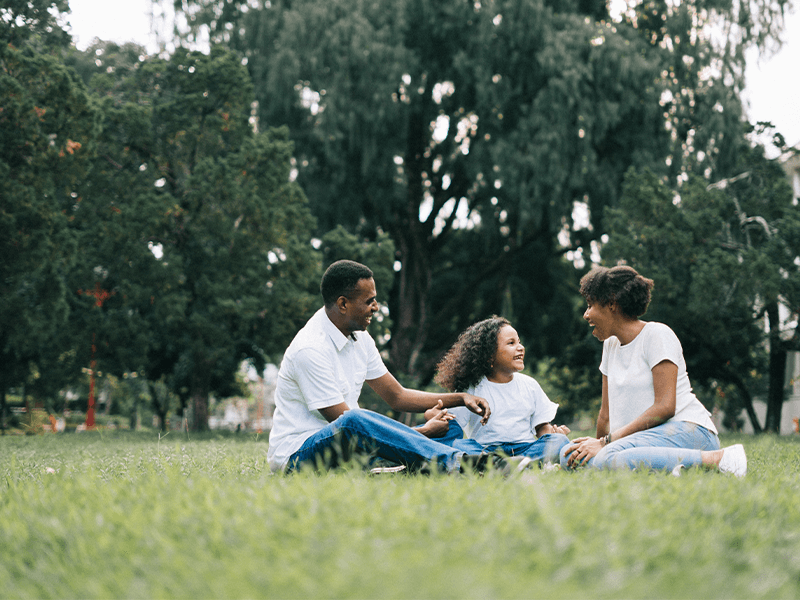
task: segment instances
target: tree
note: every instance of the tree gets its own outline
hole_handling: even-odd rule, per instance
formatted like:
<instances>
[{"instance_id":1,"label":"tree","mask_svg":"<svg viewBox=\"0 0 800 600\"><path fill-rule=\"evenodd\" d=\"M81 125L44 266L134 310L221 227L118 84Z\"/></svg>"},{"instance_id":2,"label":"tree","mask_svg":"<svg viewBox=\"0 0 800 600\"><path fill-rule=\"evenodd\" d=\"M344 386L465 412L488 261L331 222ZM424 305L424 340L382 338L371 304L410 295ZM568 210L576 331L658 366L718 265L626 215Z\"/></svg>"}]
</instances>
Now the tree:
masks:
<instances>
[{"instance_id":1,"label":"tree","mask_svg":"<svg viewBox=\"0 0 800 600\"><path fill-rule=\"evenodd\" d=\"M539 315L562 315L568 293L562 288L563 256L568 250L587 254L603 232L602 207L617 203L624 171L630 166L648 166L675 179L684 176L689 157L693 168L719 170L729 165L724 139L739 134L740 46L716 50L702 32L712 19L739 12L744 16L739 34L744 44L772 30L755 28L738 6L703 3L635 3L617 23L609 20L605 2L417 0L393 1L299 0L271 2L256 9L250 3L197 0L181 3L191 26L208 26L213 39L242 50L255 84L261 122L288 125L295 143L299 177L323 232L340 223L361 236L372 237L379 228L393 237L400 263L390 304L394 328L390 344L393 365L424 380L462 327L493 312L514 311L520 334L551 353L565 347L558 322ZM578 217L588 211L588 228Z\"/></svg>"},{"instance_id":2,"label":"tree","mask_svg":"<svg viewBox=\"0 0 800 600\"><path fill-rule=\"evenodd\" d=\"M779 433L782 405L785 399L787 352L800 350L800 335L797 318L800 313L800 210L793 201L789 183L778 161L765 159L762 148L755 147L742 154L739 164L740 174L712 186L723 191L732 207L726 228L727 244L748 268L754 296L752 308L757 319L766 319L769 357L767 407L765 430Z\"/></svg>"},{"instance_id":3,"label":"tree","mask_svg":"<svg viewBox=\"0 0 800 600\"><path fill-rule=\"evenodd\" d=\"M5 394L9 387L25 384L33 369L45 373L39 384L63 385L65 381L49 368L57 365L68 348L57 343L57 334L66 322L68 314L66 274L74 258L75 240L68 226L68 214L75 183L86 172L92 155L96 133L97 113L82 82L56 58L29 47L17 49L4 42L0 50L0 214L0 303L3 307L0 317L0 424L5 429Z\"/></svg>"},{"instance_id":4,"label":"tree","mask_svg":"<svg viewBox=\"0 0 800 600\"><path fill-rule=\"evenodd\" d=\"M35 45L39 51L45 51L66 48L71 40L69 34L61 28L59 21L69 12L68 0L5 0L0 11L0 44L5 49L8 45L18 49L28 45Z\"/></svg>"},{"instance_id":5,"label":"tree","mask_svg":"<svg viewBox=\"0 0 800 600\"><path fill-rule=\"evenodd\" d=\"M73 289L103 288L109 295L101 310L93 310L86 296L75 296L76 305L83 304L84 329L98 331L100 360L116 373L139 372L152 382L164 377L174 393L193 408L193 428L206 429L209 393L225 395L235 391L235 372L246 357L262 368L269 356L281 351L313 307L312 286L318 282L319 261L309 242L313 224L302 191L290 178L291 147L283 129L256 134L250 122L252 91L246 71L235 54L215 46L208 55L179 49L170 59L134 58L136 52L105 45L99 56L114 56L116 67L92 77L92 87L103 96L103 134L96 160L73 216L73 225L87 249L86 258L72 276Z\"/></svg>"}]
</instances>

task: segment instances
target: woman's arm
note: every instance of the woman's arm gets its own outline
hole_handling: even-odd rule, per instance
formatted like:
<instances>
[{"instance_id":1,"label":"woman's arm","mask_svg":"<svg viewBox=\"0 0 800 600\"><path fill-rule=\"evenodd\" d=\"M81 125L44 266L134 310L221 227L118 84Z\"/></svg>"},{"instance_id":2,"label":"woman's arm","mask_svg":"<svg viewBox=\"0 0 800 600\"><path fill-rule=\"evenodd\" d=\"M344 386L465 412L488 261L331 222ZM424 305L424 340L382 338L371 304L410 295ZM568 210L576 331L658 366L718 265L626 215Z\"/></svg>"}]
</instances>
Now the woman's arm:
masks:
<instances>
[{"instance_id":1,"label":"woman's arm","mask_svg":"<svg viewBox=\"0 0 800 600\"><path fill-rule=\"evenodd\" d=\"M599 412L596 427L596 436L598 439L609 433L609 426L610 422L609 417L608 379L604 373L602 376L602 397L601 408Z\"/></svg>"},{"instance_id":2,"label":"woman's arm","mask_svg":"<svg viewBox=\"0 0 800 600\"><path fill-rule=\"evenodd\" d=\"M572 445L567 449L566 454L569 455L569 465L573 467L577 466L587 461L592 458L601 450L605 443L603 438L608 433L609 425L608 382L607 376L603 373L602 380L602 398L601 407L598 415L596 429L597 438L585 437L577 438L572 441Z\"/></svg>"},{"instance_id":3,"label":"woman's arm","mask_svg":"<svg viewBox=\"0 0 800 600\"><path fill-rule=\"evenodd\" d=\"M676 395L678 366L668 360L664 360L652 368L654 392L654 404L646 410L638 417L628 424L613 432L609 432L611 441L660 425L674 416L676 408Z\"/></svg>"},{"instance_id":4,"label":"woman's arm","mask_svg":"<svg viewBox=\"0 0 800 600\"><path fill-rule=\"evenodd\" d=\"M571 466L585 462L594 457L606 444L634 433L654 427L667 421L675 414L676 402L677 375L678 371L677 365L668 360L664 360L652 368L654 392L654 404L633 421L613 432L609 431L608 394L608 386L607 377L603 375L603 401L597 423L597 438L577 438L567 452L572 452L569 461Z\"/></svg>"}]
</instances>

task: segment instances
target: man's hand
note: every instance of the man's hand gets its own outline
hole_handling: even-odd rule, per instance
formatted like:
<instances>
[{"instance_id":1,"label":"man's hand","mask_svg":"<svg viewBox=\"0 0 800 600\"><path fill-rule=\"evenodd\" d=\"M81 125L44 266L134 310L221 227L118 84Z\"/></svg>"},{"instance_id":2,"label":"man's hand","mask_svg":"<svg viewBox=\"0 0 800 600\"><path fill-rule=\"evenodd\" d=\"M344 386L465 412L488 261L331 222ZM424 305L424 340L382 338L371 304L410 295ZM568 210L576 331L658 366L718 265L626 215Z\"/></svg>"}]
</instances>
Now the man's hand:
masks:
<instances>
[{"instance_id":1,"label":"man's hand","mask_svg":"<svg viewBox=\"0 0 800 600\"><path fill-rule=\"evenodd\" d=\"M485 399L466 393L464 393L464 405L472 412L482 417L481 424L485 425L489 418L491 413L491 410L488 403Z\"/></svg>"},{"instance_id":2,"label":"man's hand","mask_svg":"<svg viewBox=\"0 0 800 600\"><path fill-rule=\"evenodd\" d=\"M424 425L416 428L417 431L429 438L441 437L448 433L449 427L449 421L455 418L447 409L442 409L443 405L441 400L439 400L436 407L429 409L425 413L427 421Z\"/></svg>"}]
</instances>

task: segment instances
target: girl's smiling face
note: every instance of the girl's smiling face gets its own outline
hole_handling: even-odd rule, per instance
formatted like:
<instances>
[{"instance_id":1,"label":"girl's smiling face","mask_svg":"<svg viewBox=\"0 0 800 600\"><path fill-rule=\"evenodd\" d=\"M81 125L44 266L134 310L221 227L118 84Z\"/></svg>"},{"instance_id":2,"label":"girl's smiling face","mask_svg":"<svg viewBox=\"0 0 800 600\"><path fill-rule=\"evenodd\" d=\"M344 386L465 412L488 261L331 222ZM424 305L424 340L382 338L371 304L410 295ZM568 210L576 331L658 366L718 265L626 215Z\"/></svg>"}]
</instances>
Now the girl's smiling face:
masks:
<instances>
[{"instance_id":1,"label":"girl's smiling face","mask_svg":"<svg viewBox=\"0 0 800 600\"><path fill-rule=\"evenodd\" d=\"M515 329L509 325L505 325L498 330L497 341L497 348L493 363L493 372L491 378L496 380L509 381L515 372L523 371L524 367L524 357L525 349L521 342Z\"/></svg>"}]
</instances>

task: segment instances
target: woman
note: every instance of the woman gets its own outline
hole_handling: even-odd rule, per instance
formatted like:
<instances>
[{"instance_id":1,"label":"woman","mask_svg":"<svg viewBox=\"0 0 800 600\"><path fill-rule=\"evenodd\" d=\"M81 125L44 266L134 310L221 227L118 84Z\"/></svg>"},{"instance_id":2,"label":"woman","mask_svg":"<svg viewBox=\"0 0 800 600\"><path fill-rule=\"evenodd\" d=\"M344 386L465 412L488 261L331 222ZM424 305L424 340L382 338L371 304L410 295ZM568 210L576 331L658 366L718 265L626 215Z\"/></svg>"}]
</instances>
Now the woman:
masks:
<instances>
[{"instance_id":1,"label":"woman","mask_svg":"<svg viewBox=\"0 0 800 600\"><path fill-rule=\"evenodd\" d=\"M517 466L518 470L531 462L559 463L560 449L568 443L569 427L551 424L559 406L550 401L538 383L532 377L523 374L525 349L519 339L517 332L505 318L494 317L474 324L465 330L439 364L435 381L449 391L465 391L486 399L491 409L491 417L485 424L459 408L448 409L455 420L450 420L450 429L445 437L436 439L469 453L491 452L513 457L524 457ZM425 412L428 419L436 415L436 409Z\"/></svg>"},{"instance_id":2,"label":"woman","mask_svg":"<svg viewBox=\"0 0 800 600\"><path fill-rule=\"evenodd\" d=\"M682 468L701 466L744 476L748 467L742 444L720 449L717 432L708 412L692 392L680 343L673 331L664 324L639 320L649 305L653 281L643 277L628 265L610 268L597 267L581 279L580 290L588 305L583 318L594 328L592 334L603 343L603 354L600 366L602 377L602 403L597 422L596 438L578 437L561 451L561 467L572 468L587 464L600 468L634 469L640 465L656 470L670 470L677 476Z\"/></svg>"}]
</instances>

